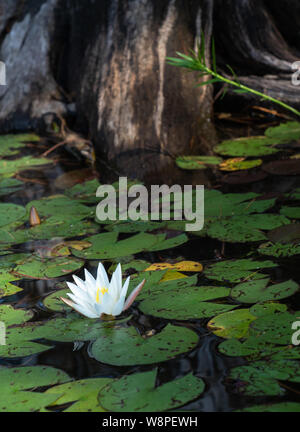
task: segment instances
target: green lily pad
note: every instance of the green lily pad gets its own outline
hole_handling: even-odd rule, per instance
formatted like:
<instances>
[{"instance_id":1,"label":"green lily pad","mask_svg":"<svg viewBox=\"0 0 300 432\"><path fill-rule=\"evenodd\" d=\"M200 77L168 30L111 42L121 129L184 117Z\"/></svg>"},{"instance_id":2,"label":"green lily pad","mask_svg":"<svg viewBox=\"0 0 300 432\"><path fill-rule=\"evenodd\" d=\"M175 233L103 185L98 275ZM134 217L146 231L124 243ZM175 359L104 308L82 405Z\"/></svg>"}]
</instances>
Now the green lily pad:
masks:
<instances>
[{"instance_id":1,"label":"green lily pad","mask_svg":"<svg viewBox=\"0 0 300 432\"><path fill-rule=\"evenodd\" d=\"M7 244L18 244L30 241L52 239L56 237L67 238L95 233L99 229L97 224L93 222L84 220L71 220L66 223L66 220L57 220L54 216L42 221L41 224L27 229L20 229L5 231L7 227L0 231L0 243Z\"/></svg>"},{"instance_id":2,"label":"green lily pad","mask_svg":"<svg viewBox=\"0 0 300 432\"><path fill-rule=\"evenodd\" d=\"M13 282L19 279L20 278L14 277L9 273L4 270L0 270L0 299L4 297L12 295L22 291L22 288L12 284L11 282Z\"/></svg>"},{"instance_id":3,"label":"green lily pad","mask_svg":"<svg viewBox=\"0 0 300 432\"><path fill-rule=\"evenodd\" d=\"M139 365L157 363L168 360L176 356L189 351L195 347L198 341L198 336L193 331L183 327L175 326L168 324L161 332L153 336L144 339L137 331L134 327L122 328L99 329L98 338L94 343L91 349L91 353L95 359L103 363L119 366Z\"/></svg>"},{"instance_id":4,"label":"green lily pad","mask_svg":"<svg viewBox=\"0 0 300 432\"><path fill-rule=\"evenodd\" d=\"M185 243L188 241L188 237L184 234L182 234L167 239L163 239L153 246L149 247L149 251L160 251L170 249L172 249Z\"/></svg>"},{"instance_id":5,"label":"green lily pad","mask_svg":"<svg viewBox=\"0 0 300 432\"><path fill-rule=\"evenodd\" d=\"M4 227L4 226L19 220L20 219L24 218L26 212L24 207L18 205L7 203L1 203L0 206L0 227Z\"/></svg>"},{"instance_id":6,"label":"green lily pad","mask_svg":"<svg viewBox=\"0 0 300 432\"><path fill-rule=\"evenodd\" d=\"M32 342L36 339L40 339L43 338L43 334L41 330L41 326L40 323L27 323L25 326L24 324L17 326L11 327L6 329L6 345L0 345L0 357L7 358L16 358L21 357L28 356L46 351L52 348L51 347L37 342Z\"/></svg>"},{"instance_id":7,"label":"green lily pad","mask_svg":"<svg viewBox=\"0 0 300 432\"><path fill-rule=\"evenodd\" d=\"M7 177L10 177L23 170L39 166L47 165L52 163L51 159L41 158L35 158L30 156L26 156L15 160L3 160L5 159L0 160L0 175Z\"/></svg>"},{"instance_id":8,"label":"green lily pad","mask_svg":"<svg viewBox=\"0 0 300 432\"><path fill-rule=\"evenodd\" d=\"M149 267L151 263L147 261L143 260L131 260L131 261L123 265L122 266L123 271L127 272L129 270L135 270L135 272L140 272L144 270L148 267Z\"/></svg>"},{"instance_id":9,"label":"green lily pad","mask_svg":"<svg viewBox=\"0 0 300 432\"><path fill-rule=\"evenodd\" d=\"M277 143L282 142L294 140L298 140L300 137L300 123L298 122L289 122L281 124L279 126L273 127L268 128L265 132L265 135L270 138L277 140Z\"/></svg>"},{"instance_id":10,"label":"green lily pad","mask_svg":"<svg viewBox=\"0 0 300 432\"><path fill-rule=\"evenodd\" d=\"M64 303L62 301L60 297L67 298L66 294L71 292L69 288L65 288L56 291L44 298L43 302L44 306L53 311L58 312L69 311L72 309Z\"/></svg>"},{"instance_id":11,"label":"green lily pad","mask_svg":"<svg viewBox=\"0 0 300 432\"><path fill-rule=\"evenodd\" d=\"M239 193L223 194L219 191L215 190L205 190L204 195L204 207L205 221L213 219L226 217L229 216L246 215L254 213L261 213L273 207L275 203L275 199L262 200L258 200L259 196L258 194L252 192L244 193Z\"/></svg>"},{"instance_id":12,"label":"green lily pad","mask_svg":"<svg viewBox=\"0 0 300 432\"><path fill-rule=\"evenodd\" d=\"M90 379L84 379L70 382L55 386L49 389L44 393L47 395L60 395L50 406L56 407L54 406L66 404L73 402L71 406L63 410L63 412L105 412L98 400L98 393L103 387L113 382L112 378L92 378Z\"/></svg>"},{"instance_id":13,"label":"green lily pad","mask_svg":"<svg viewBox=\"0 0 300 432\"><path fill-rule=\"evenodd\" d=\"M75 200L71 199L64 195L57 195L48 197L33 201L29 202L26 207L28 212L33 205L35 207L40 217L55 217L58 221L61 220L63 221L71 219L79 220L90 217L94 218L95 214L95 210L91 208L79 203Z\"/></svg>"},{"instance_id":14,"label":"green lily pad","mask_svg":"<svg viewBox=\"0 0 300 432\"><path fill-rule=\"evenodd\" d=\"M40 140L40 139L37 135L33 134L19 134L15 135L1 135L0 138L0 155L1 157L5 157L13 155L17 153L20 149L24 147L26 142L36 142Z\"/></svg>"},{"instance_id":15,"label":"green lily pad","mask_svg":"<svg viewBox=\"0 0 300 432\"><path fill-rule=\"evenodd\" d=\"M258 273L258 270L269 268L273 268L277 266L277 264L271 261L257 261L250 259L238 259L236 260L227 260L218 262L209 266L205 268L204 273L205 277L209 279L216 280L222 282L238 283L245 280L260 279L265 277L265 275L261 273Z\"/></svg>"},{"instance_id":16,"label":"green lily pad","mask_svg":"<svg viewBox=\"0 0 300 432\"><path fill-rule=\"evenodd\" d=\"M292 280L289 280L282 283L277 284L269 285L270 278L266 278L264 279L254 280L240 284L234 287L231 291L230 296L236 300L243 303L251 303L262 302L270 300L279 300L290 296L294 294L298 291L299 287L297 283Z\"/></svg>"},{"instance_id":17,"label":"green lily pad","mask_svg":"<svg viewBox=\"0 0 300 432\"><path fill-rule=\"evenodd\" d=\"M158 229L162 229L167 228L168 224L167 222L163 222L141 221L135 221L127 222L117 221L116 223L112 223L106 226L106 229L110 231L115 231L121 233L147 232L150 232ZM188 222L184 222L185 225Z\"/></svg>"},{"instance_id":18,"label":"green lily pad","mask_svg":"<svg viewBox=\"0 0 300 432\"><path fill-rule=\"evenodd\" d=\"M219 169L223 171L232 171L247 170L260 166L262 163L262 159L260 159L242 160L245 158L236 158L230 159L232 158L224 160L221 164L220 163Z\"/></svg>"},{"instance_id":19,"label":"green lily pad","mask_svg":"<svg viewBox=\"0 0 300 432\"><path fill-rule=\"evenodd\" d=\"M173 409L183 405L200 396L204 390L205 385L202 379L198 378L191 374L186 375L183 377L163 384L157 387L155 384L156 380L157 370L128 375L114 381L99 391L99 400L106 410L117 412L159 412Z\"/></svg>"},{"instance_id":20,"label":"green lily pad","mask_svg":"<svg viewBox=\"0 0 300 432\"><path fill-rule=\"evenodd\" d=\"M261 341L258 337L251 336L244 341L243 342L235 338L229 339L222 342L218 347L219 351L223 354L228 356L237 357L244 356L242 357L247 357L250 359L255 359L264 357L268 356L268 357L282 349L282 347L279 347L273 344L269 344L265 341Z\"/></svg>"},{"instance_id":21,"label":"green lily pad","mask_svg":"<svg viewBox=\"0 0 300 432\"><path fill-rule=\"evenodd\" d=\"M281 214L289 218L294 219L300 219L300 207L289 207L285 206L281 208L280 213Z\"/></svg>"},{"instance_id":22,"label":"green lily pad","mask_svg":"<svg viewBox=\"0 0 300 432\"><path fill-rule=\"evenodd\" d=\"M73 254L78 257L88 259L105 259L118 258L123 256L132 255L140 252L147 251L161 250L175 247L187 241L187 236L183 234L170 239L165 240L165 234L154 235L146 233L140 233L123 240L118 241L118 233L114 232L107 233L103 233L84 239L92 244L90 247L82 251L72 250Z\"/></svg>"},{"instance_id":23,"label":"green lily pad","mask_svg":"<svg viewBox=\"0 0 300 432\"><path fill-rule=\"evenodd\" d=\"M44 279L54 278L69 274L74 272L81 268L84 264L84 261L71 257L61 257L49 259L41 259L37 257L30 257L24 261L15 268L13 273L17 275L25 278Z\"/></svg>"},{"instance_id":24,"label":"green lily pad","mask_svg":"<svg viewBox=\"0 0 300 432\"><path fill-rule=\"evenodd\" d=\"M187 287L183 289L176 289L158 294L153 294L145 299L139 306L139 308L143 313L168 319L186 320L210 317L216 314L222 313L235 308L237 306L225 304L208 302L207 300L214 300L228 296L230 289L224 287L206 286L202 286L200 287Z\"/></svg>"},{"instance_id":25,"label":"green lily pad","mask_svg":"<svg viewBox=\"0 0 300 432\"><path fill-rule=\"evenodd\" d=\"M206 169L208 164L209 165L217 165L221 163L222 159L218 157L214 156L181 156L176 158L176 163L179 168L189 170L197 170Z\"/></svg>"},{"instance_id":26,"label":"green lily pad","mask_svg":"<svg viewBox=\"0 0 300 432\"><path fill-rule=\"evenodd\" d=\"M289 223L289 220L283 216L274 214L252 214L254 215L242 216L237 216L212 222L208 227L207 232L208 236L222 241L231 242L240 242L238 243L251 242L265 240L267 236L260 230L271 230L282 225Z\"/></svg>"},{"instance_id":27,"label":"green lily pad","mask_svg":"<svg viewBox=\"0 0 300 432\"><path fill-rule=\"evenodd\" d=\"M258 248L258 250L259 254L279 258L285 258L300 254L300 245L296 244L288 244L276 243L268 242L263 244Z\"/></svg>"},{"instance_id":28,"label":"green lily pad","mask_svg":"<svg viewBox=\"0 0 300 432\"><path fill-rule=\"evenodd\" d=\"M70 377L64 372L51 367L41 366L30 367L0 368L0 379L2 388L0 396L0 412L29 412L38 411L54 402L60 395L53 395L29 390L39 387L49 386L70 380Z\"/></svg>"},{"instance_id":29,"label":"green lily pad","mask_svg":"<svg viewBox=\"0 0 300 432\"><path fill-rule=\"evenodd\" d=\"M279 403L271 404L255 405L239 410L234 411L236 412L300 412L300 403L294 402L283 402Z\"/></svg>"},{"instance_id":30,"label":"green lily pad","mask_svg":"<svg viewBox=\"0 0 300 432\"><path fill-rule=\"evenodd\" d=\"M292 382L296 383L300 382L300 363L292 360L280 360L276 361L272 360L273 361L258 361L254 362L249 365L233 368L230 373L230 379L237 380L243 384L238 386L239 393L250 396L272 396L283 395L285 392L284 388L280 386L279 380Z\"/></svg>"},{"instance_id":31,"label":"green lily pad","mask_svg":"<svg viewBox=\"0 0 300 432\"><path fill-rule=\"evenodd\" d=\"M0 321L4 322L6 326L7 327L13 325L21 324L29 320L33 317L33 313L31 310L15 309L10 305L5 304L1 304L3 305L0 305Z\"/></svg>"},{"instance_id":32,"label":"green lily pad","mask_svg":"<svg viewBox=\"0 0 300 432\"><path fill-rule=\"evenodd\" d=\"M248 335L249 326L252 321L256 320L257 317L252 314L249 309L238 309L238 310L226 312L211 319L207 325L208 329L212 331L216 335L220 337L227 338L242 338Z\"/></svg>"},{"instance_id":33,"label":"green lily pad","mask_svg":"<svg viewBox=\"0 0 300 432\"><path fill-rule=\"evenodd\" d=\"M0 196L4 196L12 193L15 192L23 187L24 183L16 179L9 178L5 178L1 180L0 181Z\"/></svg>"},{"instance_id":34,"label":"green lily pad","mask_svg":"<svg viewBox=\"0 0 300 432\"><path fill-rule=\"evenodd\" d=\"M192 276L174 280L160 282L166 273L166 270L158 270L156 271L149 271L140 273L137 277L131 279L130 285L128 291L129 295L137 285L144 279L146 280L145 285L140 293L137 298L138 301L146 299L162 294L171 294L178 291L178 295L183 293L190 287L194 287L197 283L197 275Z\"/></svg>"},{"instance_id":35,"label":"green lily pad","mask_svg":"<svg viewBox=\"0 0 300 432\"><path fill-rule=\"evenodd\" d=\"M94 180L87 181L83 183L77 184L74 186L68 189L66 189L65 194L69 197L76 200L81 203L88 204L95 204L99 202L99 198L96 196L96 192L100 184L97 179L92 179Z\"/></svg>"},{"instance_id":36,"label":"green lily pad","mask_svg":"<svg viewBox=\"0 0 300 432\"><path fill-rule=\"evenodd\" d=\"M287 345L291 344L291 341L293 332L292 327L292 323L297 320L297 316L300 316L299 313L292 314L288 312L281 312L283 313L269 314L262 316L258 317L250 326L249 331L250 336L254 336L258 338L263 341L280 345Z\"/></svg>"},{"instance_id":37,"label":"green lily pad","mask_svg":"<svg viewBox=\"0 0 300 432\"><path fill-rule=\"evenodd\" d=\"M236 139L223 141L222 143L214 147L214 151L219 154L227 156L238 157L252 157L263 156L273 154L279 151L274 145L278 144L278 139L273 138L264 136L256 136L254 137L238 138Z\"/></svg>"}]
</instances>

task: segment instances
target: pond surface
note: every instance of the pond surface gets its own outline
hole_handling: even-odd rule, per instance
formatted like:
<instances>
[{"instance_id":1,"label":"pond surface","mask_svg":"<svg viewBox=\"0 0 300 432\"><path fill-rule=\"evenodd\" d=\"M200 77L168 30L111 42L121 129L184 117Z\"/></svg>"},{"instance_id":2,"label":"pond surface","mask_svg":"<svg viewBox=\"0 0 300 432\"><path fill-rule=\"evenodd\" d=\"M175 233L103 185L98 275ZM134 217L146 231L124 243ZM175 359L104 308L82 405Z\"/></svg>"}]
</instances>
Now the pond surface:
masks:
<instances>
[{"instance_id":1,"label":"pond surface","mask_svg":"<svg viewBox=\"0 0 300 432\"><path fill-rule=\"evenodd\" d=\"M300 381L299 348L292 344L292 323L300 319L299 266L300 242L300 193L299 162L295 140L300 139L299 124L293 123L288 129L290 135L282 137L282 129L274 133L276 142L251 143L239 144L245 161L232 143L225 141L217 151L217 161L209 161L206 169L214 169L215 182L211 190L205 190L205 226L201 232L185 232L183 224L172 221L152 223L144 222L102 223L95 220L97 177L91 166L62 149L40 160L36 160L50 145L45 138L39 143L37 136L22 137L14 136L4 137L0 163L0 256L0 320L6 324L6 345L0 345L0 375L5 389L0 398L0 410L5 411L104 411L153 411L178 409L183 411L284 410L300 411ZM84 267L95 277L99 260L110 274L121 261L124 277L131 275L130 291L145 277L145 286L131 308L113 321L103 321L84 318L63 304L59 297L68 293L65 281L72 282L72 273L84 279ZM185 169L197 169L198 159L179 158L178 165ZM35 227L29 210L34 206L40 220ZM235 164L251 161L259 161L236 169ZM225 171L219 170L220 163L232 165ZM293 161L289 166L275 161ZM154 263L161 265L147 270ZM12 374L18 374L18 380L14 380Z\"/></svg>"}]
</instances>

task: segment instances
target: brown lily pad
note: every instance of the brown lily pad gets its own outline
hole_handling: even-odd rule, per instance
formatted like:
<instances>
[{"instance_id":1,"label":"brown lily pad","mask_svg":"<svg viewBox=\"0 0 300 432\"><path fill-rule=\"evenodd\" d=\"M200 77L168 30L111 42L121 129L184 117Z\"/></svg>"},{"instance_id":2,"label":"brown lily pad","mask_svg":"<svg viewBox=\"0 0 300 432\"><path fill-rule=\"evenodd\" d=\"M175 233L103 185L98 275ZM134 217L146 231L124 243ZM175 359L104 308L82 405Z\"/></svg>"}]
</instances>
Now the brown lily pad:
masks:
<instances>
[{"instance_id":1,"label":"brown lily pad","mask_svg":"<svg viewBox=\"0 0 300 432\"><path fill-rule=\"evenodd\" d=\"M290 160L273 161L263 165L262 169L269 174L276 175L299 175L300 173L300 164L299 160L295 160L288 159Z\"/></svg>"},{"instance_id":2,"label":"brown lily pad","mask_svg":"<svg viewBox=\"0 0 300 432\"><path fill-rule=\"evenodd\" d=\"M253 171L241 171L230 174L225 175L221 178L221 182L223 183L232 184L244 184L251 183L263 180L267 177L266 173L260 170L259 170L255 172Z\"/></svg>"},{"instance_id":3,"label":"brown lily pad","mask_svg":"<svg viewBox=\"0 0 300 432\"><path fill-rule=\"evenodd\" d=\"M269 240L273 242L288 243L293 243L300 240L300 223L296 223L292 224L284 225L278 228L272 230L268 232L267 236Z\"/></svg>"}]
</instances>

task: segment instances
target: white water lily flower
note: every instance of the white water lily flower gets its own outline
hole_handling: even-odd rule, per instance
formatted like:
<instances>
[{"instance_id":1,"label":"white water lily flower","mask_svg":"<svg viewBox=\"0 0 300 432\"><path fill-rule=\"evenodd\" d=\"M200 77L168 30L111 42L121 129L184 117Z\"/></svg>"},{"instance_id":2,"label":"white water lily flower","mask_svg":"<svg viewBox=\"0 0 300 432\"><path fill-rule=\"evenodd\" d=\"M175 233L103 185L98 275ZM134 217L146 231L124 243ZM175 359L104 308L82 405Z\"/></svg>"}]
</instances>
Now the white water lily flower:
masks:
<instances>
[{"instance_id":1,"label":"white water lily flower","mask_svg":"<svg viewBox=\"0 0 300 432\"><path fill-rule=\"evenodd\" d=\"M122 278L121 265L119 264L113 274L110 283L104 265L100 261L98 268L96 280L85 268L85 282L75 275L72 276L76 284L69 282L66 283L72 292L67 294L71 300L60 297L62 301L81 314L89 318L99 318L103 314L114 316L118 315L123 311L129 308L141 290L145 282L145 279L137 286L125 301L126 296L129 285L130 275L122 286Z\"/></svg>"}]
</instances>

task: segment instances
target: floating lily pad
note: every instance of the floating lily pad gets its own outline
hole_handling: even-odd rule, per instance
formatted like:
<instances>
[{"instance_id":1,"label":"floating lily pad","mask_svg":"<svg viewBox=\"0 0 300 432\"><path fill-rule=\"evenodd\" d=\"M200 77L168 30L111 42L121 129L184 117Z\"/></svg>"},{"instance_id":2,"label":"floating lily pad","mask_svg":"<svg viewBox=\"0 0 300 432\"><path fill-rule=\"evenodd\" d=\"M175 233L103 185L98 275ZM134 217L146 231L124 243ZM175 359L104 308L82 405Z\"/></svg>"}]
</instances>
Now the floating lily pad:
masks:
<instances>
[{"instance_id":1,"label":"floating lily pad","mask_svg":"<svg viewBox=\"0 0 300 432\"><path fill-rule=\"evenodd\" d=\"M292 224L285 225L270 231L267 236L269 240L273 242L288 243L295 243L300 241L300 223L290 223Z\"/></svg>"},{"instance_id":2,"label":"floating lily pad","mask_svg":"<svg viewBox=\"0 0 300 432\"><path fill-rule=\"evenodd\" d=\"M220 144L214 147L214 151L219 154L227 156L240 157L252 157L263 156L273 154L279 151L275 146L278 142L278 139L271 138L264 136L254 136L256 137L243 138L239 138L232 140L225 140Z\"/></svg>"},{"instance_id":3,"label":"floating lily pad","mask_svg":"<svg viewBox=\"0 0 300 432\"><path fill-rule=\"evenodd\" d=\"M189 374L158 386L155 385L156 381L157 370L154 370L125 376L113 382L100 390L99 395L99 401L104 407L107 410L115 412L159 412L173 409L183 405L199 397L204 390L205 385L202 379Z\"/></svg>"},{"instance_id":4,"label":"floating lily pad","mask_svg":"<svg viewBox=\"0 0 300 432\"><path fill-rule=\"evenodd\" d=\"M104 412L105 410L98 401L98 393L103 387L114 381L110 378L93 378L89 379L84 379L70 382L52 387L45 392L46 395L60 395L50 406L64 405L72 402L72 405L62 411L67 412Z\"/></svg>"},{"instance_id":5,"label":"floating lily pad","mask_svg":"<svg viewBox=\"0 0 300 432\"><path fill-rule=\"evenodd\" d=\"M84 220L71 220L66 223L66 220L58 221L55 217L51 217L46 220L42 221L41 224L27 229L20 229L5 231L8 227L4 227L0 232L0 243L7 244L18 244L30 241L52 239L56 237L65 238L69 238L94 233L99 229L97 224L93 222Z\"/></svg>"},{"instance_id":6,"label":"floating lily pad","mask_svg":"<svg viewBox=\"0 0 300 432\"><path fill-rule=\"evenodd\" d=\"M294 160L291 159L287 160L283 160L273 161L263 165L262 169L269 174L276 175L299 175L300 173L300 164L298 160Z\"/></svg>"},{"instance_id":7,"label":"floating lily pad","mask_svg":"<svg viewBox=\"0 0 300 432\"><path fill-rule=\"evenodd\" d=\"M0 136L0 156L3 157L10 156L16 154L20 149L26 145L25 143L28 142L35 142L40 140L40 139L37 135L33 134L19 134L15 135L4 135Z\"/></svg>"},{"instance_id":8,"label":"floating lily pad","mask_svg":"<svg viewBox=\"0 0 300 432\"><path fill-rule=\"evenodd\" d=\"M260 159L245 160L245 158L229 158L231 159L227 159L224 161L219 165L219 169L222 171L232 171L245 170L252 169L252 168L260 166L262 164L262 160Z\"/></svg>"},{"instance_id":9,"label":"floating lily pad","mask_svg":"<svg viewBox=\"0 0 300 432\"><path fill-rule=\"evenodd\" d=\"M146 279L146 282L142 290L137 298L138 301L142 300L165 293L164 294L177 292L181 294L184 293L187 288L191 287L195 287L197 284L197 275L192 276L168 281L163 280L166 274L166 270L158 270L154 271L150 271L146 273L140 273L138 277L132 278L128 291L129 295L136 286L144 279Z\"/></svg>"},{"instance_id":10,"label":"floating lily pad","mask_svg":"<svg viewBox=\"0 0 300 432\"><path fill-rule=\"evenodd\" d=\"M256 319L257 317L252 314L249 309L238 309L238 310L227 312L217 316L211 320L209 322L207 325L208 329L218 336L225 338L242 338L249 334L248 333L250 323Z\"/></svg>"},{"instance_id":11,"label":"floating lily pad","mask_svg":"<svg viewBox=\"0 0 300 432\"><path fill-rule=\"evenodd\" d=\"M286 360L273 361L260 361L254 362L249 365L233 368L230 373L230 379L237 380L243 384L238 386L239 393L250 396L273 396L282 395L285 393L285 389L280 386L279 380L292 382L296 383L300 383L300 365L298 361Z\"/></svg>"},{"instance_id":12,"label":"floating lily pad","mask_svg":"<svg viewBox=\"0 0 300 432\"><path fill-rule=\"evenodd\" d=\"M153 336L144 339L137 331L134 327L122 328L99 329L98 338L94 343L91 349L91 352L95 359L103 363L119 366L123 366L147 364L157 363L168 360L176 356L189 351L195 347L198 341L198 336L193 331L183 327L175 326L168 324L161 332Z\"/></svg>"},{"instance_id":13,"label":"floating lily pad","mask_svg":"<svg viewBox=\"0 0 300 432\"><path fill-rule=\"evenodd\" d=\"M270 127L264 132L267 137L276 139L282 142L300 139L300 123L298 122L286 122L288 123L283 123L278 126L274 127Z\"/></svg>"},{"instance_id":14,"label":"floating lily pad","mask_svg":"<svg viewBox=\"0 0 300 432\"><path fill-rule=\"evenodd\" d=\"M64 303L62 302L61 297L66 298L66 294L71 292L69 288L65 288L56 291L44 298L43 302L44 306L51 310L56 312L69 311L72 309Z\"/></svg>"},{"instance_id":15,"label":"floating lily pad","mask_svg":"<svg viewBox=\"0 0 300 432\"><path fill-rule=\"evenodd\" d=\"M243 356L253 360L253 359L262 358L268 356L268 357L277 352L283 349L273 344L270 344L265 341L261 341L258 337L251 336L244 341L243 342L235 338L229 339L222 342L218 347L219 351L223 354L228 356L237 357Z\"/></svg>"},{"instance_id":16,"label":"floating lily pad","mask_svg":"<svg viewBox=\"0 0 300 432\"><path fill-rule=\"evenodd\" d=\"M24 207L15 204L5 203L1 203L0 206L0 227L4 227L4 226L19 220L20 219L24 218L26 212Z\"/></svg>"},{"instance_id":17,"label":"floating lily pad","mask_svg":"<svg viewBox=\"0 0 300 432\"><path fill-rule=\"evenodd\" d=\"M158 294L153 294L141 302L139 308L143 313L168 319L186 320L210 317L214 315L234 309L237 306L226 304L209 302L206 300L214 300L228 296L230 289L224 287L206 286L199 287L187 287L183 289L176 289Z\"/></svg>"},{"instance_id":18,"label":"floating lily pad","mask_svg":"<svg viewBox=\"0 0 300 432\"><path fill-rule=\"evenodd\" d=\"M266 276L258 271L265 268L273 268L277 266L277 264L271 261L257 261L250 259L239 259L237 260L227 260L215 263L207 267L204 271L205 276L209 279L216 280L222 282L238 283L245 280L260 279Z\"/></svg>"},{"instance_id":19,"label":"floating lily pad","mask_svg":"<svg viewBox=\"0 0 300 432\"><path fill-rule=\"evenodd\" d=\"M11 276L13 275L8 274L5 272L0 272L0 299L7 296L10 296L19 292L23 289L19 287L18 286L11 283L12 282L18 279L18 278Z\"/></svg>"},{"instance_id":20,"label":"floating lily pad","mask_svg":"<svg viewBox=\"0 0 300 432\"><path fill-rule=\"evenodd\" d=\"M34 167L46 165L47 165L53 162L49 159L43 158L35 158L30 156L26 156L15 160L3 160L5 159L0 160L0 175L7 177L13 176L15 174L22 170L23 170Z\"/></svg>"},{"instance_id":21,"label":"floating lily pad","mask_svg":"<svg viewBox=\"0 0 300 432\"><path fill-rule=\"evenodd\" d=\"M33 313L31 310L15 309L10 305L6 304L2 304L1 306L0 304L0 321L5 323L6 327L13 325L21 324L29 320L33 317Z\"/></svg>"},{"instance_id":22,"label":"floating lily pad","mask_svg":"<svg viewBox=\"0 0 300 432\"><path fill-rule=\"evenodd\" d=\"M0 368L1 393L0 396L0 412L29 412L38 411L54 402L59 395L54 395L33 391L29 391L37 388L62 383L71 379L64 371L50 367L40 366L30 367Z\"/></svg>"},{"instance_id":23,"label":"floating lily pad","mask_svg":"<svg viewBox=\"0 0 300 432\"><path fill-rule=\"evenodd\" d=\"M169 269L173 269L181 271L192 272L200 272L204 269L203 268L202 264L194 261L182 261L171 264L172 263L155 263L151 264L148 268L145 269L145 271L158 270Z\"/></svg>"},{"instance_id":24,"label":"floating lily pad","mask_svg":"<svg viewBox=\"0 0 300 432\"><path fill-rule=\"evenodd\" d=\"M185 243L188 241L188 237L184 234L181 234L167 239L163 239L149 248L149 251L160 251L170 249L172 249Z\"/></svg>"},{"instance_id":25,"label":"floating lily pad","mask_svg":"<svg viewBox=\"0 0 300 432\"><path fill-rule=\"evenodd\" d=\"M82 260L71 257L61 257L50 259L40 259L37 257L30 257L21 264L20 264L15 268L13 273L17 275L25 278L44 279L54 278L62 276L67 274L72 273L81 268L85 264Z\"/></svg>"},{"instance_id":26,"label":"floating lily pad","mask_svg":"<svg viewBox=\"0 0 300 432\"><path fill-rule=\"evenodd\" d=\"M275 199L262 200L258 200L259 195L251 192L247 193L223 194L219 191L215 190L205 190L204 199L204 207L205 221L223 217L241 215L246 215L254 213L261 213L273 207L275 203Z\"/></svg>"},{"instance_id":27,"label":"floating lily pad","mask_svg":"<svg viewBox=\"0 0 300 432\"><path fill-rule=\"evenodd\" d=\"M169 269L171 270L167 270L167 271L163 277L160 282L168 281L173 280L182 279L187 277L186 275L176 270Z\"/></svg>"},{"instance_id":28,"label":"floating lily pad","mask_svg":"<svg viewBox=\"0 0 300 432\"><path fill-rule=\"evenodd\" d=\"M28 356L42 352L50 349L52 347L34 341L35 339L39 339L43 338L43 334L41 330L41 326L40 323L26 323L26 326L22 325L12 327L6 329L6 345L0 345L0 357L7 358L15 358Z\"/></svg>"},{"instance_id":29,"label":"floating lily pad","mask_svg":"<svg viewBox=\"0 0 300 432\"><path fill-rule=\"evenodd\" d=\"M24 183L16 179L9 178L5 178L1 180L0 181L0 196L4 196L15 192L23 187Z\"/></svg>"},{"instance_id":30,"label":"floating lily pad","mask_svg":"<svg viewBox=\"0 0 300 432\"><path fill-rule=\"evenodd\" d=\"M117 221L106 226L105 228L110 231L115 231L121 233L147 232L149 232L160 229L164 229L168 227L168 223L166 222L160 222L144 221L141 220L137 221L131 221L129 222ZM181 228L184 229L184 227Z\"/></svg>"},{"instance_id":31,"label":"floating lily pad","mask_svg":"<svg viewBox=\"0 0 300 432\"><path fill-rule=\"evenodd\" d=\"M252 171L245 171L233 172L233 173L222 176L221 181L223 183L236 185L252 183L254 182L261 181L267 177L267 174L261 170L256 170Z\"/></svg>"},{"instance_id":32,"label":"floating lily pad","mask_svg":"<svg viewBox=\"0 0 300 432\"><path fill-rule=\"evenodd\" d=\"M148 261L142 260L130 260L129 262L122 265L122 268L125 272L134 270L136 272L140 272L145 270L150 264Z\"/></svg>"},{"instance_id":33,"label":"floating lily pad","mask_svg":"<svg viewBox=\"0 0 300 432\"><path fill-rule=\"evenodd\" d=\"M288 218L295 219L300 219L300 207L289 207L285 206L281 208L280 213L281 214L288 217Z\"/></svg>"},{"instance_id":34,"label":"floating lily pad","mask_svg":"<svg viewBox=\"0 0 300 432\"><path fill-rule=\"evenodd\" d=\"M230 296L236 300L243 303L251 303L262 302L270 300L278 300L289 297L297 292L299 288L298 284L292 280L289 280L281 283L275 284L269 284L270 278L266 278L242 283L234 287L231 291Z\"/></svg>"},{"instance_id":35,"label":"floating lily pad","mask_svg":"<svg viewBox=\"0 0 300 432\"><path fill-rule=\"evenodd\" d=\"M88 204L89 203L98 203L100 199L96 196L96 192L100 184L97 179L92 179L94 180L87 181L83 183L78 184L72 187L65 190L65 194L69 197L73 199L75 199L79 202Z\"/></svg>"},{"instance_id":36,"label":"floating lily pad","mask_svg":"<svg viewBox=\"0 0 300 432\"><path fill-rule=\"evenodd\" d=\"M221 163L222 159L218 157L214 156L181 156L176 158L176 163L179 168L189 170L197 170L206 169L208 164L209 165L217 165Z\"/></svg>"},{"instance_id":37,"label":"floating lily pad","mask_svg":"<svg viewBox=\"0 0 300 432\"><path fill-rule=\"evenodd\" d=\"M251 242L265 240L267 236L260 230L270 230L282 225L289 223L289 220L283 216L272 214L253 214L255 215L241 216L237 216L230 218L228 218L213 222L207 227L207 235L222 241L243 243L246 242Z\"/></svg>"},{"instance_id":38,"label":"floating lily pad","mask_svg":"<svg viewBox=\"0 0 300 432\"><path fill-rule=\"evenodd\" d=\"M40 217L55 217L59 222L59 220L63 221L71 219L79 220L90 217L94 218L95 214L95 210L81 204L76 201L71 199L64 195L57 195L49 197L43 198L39 200L35 200L28 203L26 207L28 212L32 206L35 207Z\"/></svg>"},{"instance_id":39,"label":"floating lily pad","mask_svg":"<svg viewBox=\"0 0 300 432\"><path fill-rule=\"evenodd\" d=\"M285 258L300 254L300 245L296 244L289 244L275 243L269 242L263 244L258 248L258 252L262 255L273 256L271 257L281 258Z\"/></svg>"},{"instance_id":40,"label":"floating lily pad","mask_svg":"<svg viewBox=\"0 0 300 432\"><path fill-rule=\"evenodd\" d=\"M279 403L271 404L255 405L239 410L234 411L236 412L300 412L300 403L294 402L283 402Z\"/></svg>"},{"instance_id":41,"label":"floating lily pad","mask_svg":"<svg viewBox=\"0 0 300 432\"><path fill-rule=\"evenodd\" d=\"M75 312L67 313L67 316L62 318L56 318L45 322L33 331L32 339L35 338L44 338L53 341L64 342L87 341L95 340L107 331L120 330L122 324L127 322L130 318L130 316L128 317L117 319L110 321L105 321L97 319L92 319L84 317Z\"/></svg>"},{"instance_id":42,"label":"floating lily pad","mask_svg":"<svg viewBox=\"0 0 300 432\"><path fill-rule=\"evenodd\" d=\"M300 316L298 311L298 314L292 314L288 312L283 312L272 315L273 314L266 314L268 315L258 317L250 326L249 330L249 334L256 337L262 341L265 341L269 343L273 343L281 345L286 345L291 344L291 340L293 332L291 329L293 321L297 321L297 316Z\"/></svg>"},{"instance_id":43,"label":"floating lily pad","mask_svg":"<svg viewBox=\"0 0 300 432\"><path fill-rule=\"evenodd\" d=\"M140 233L123 240L118 241L118 233L114 232L110 232L108 233L103 233L90 237L86 238L86 241L90 242L92 246L82 251L77 251L73 249L73 253L75 256L87 259L110 259L134 254L145 251L161 250L175 247L187 241L187 236L183 234L169 239L165 239L165 234L154 235L146 233Z\"/></svg>"}]
</instances>

